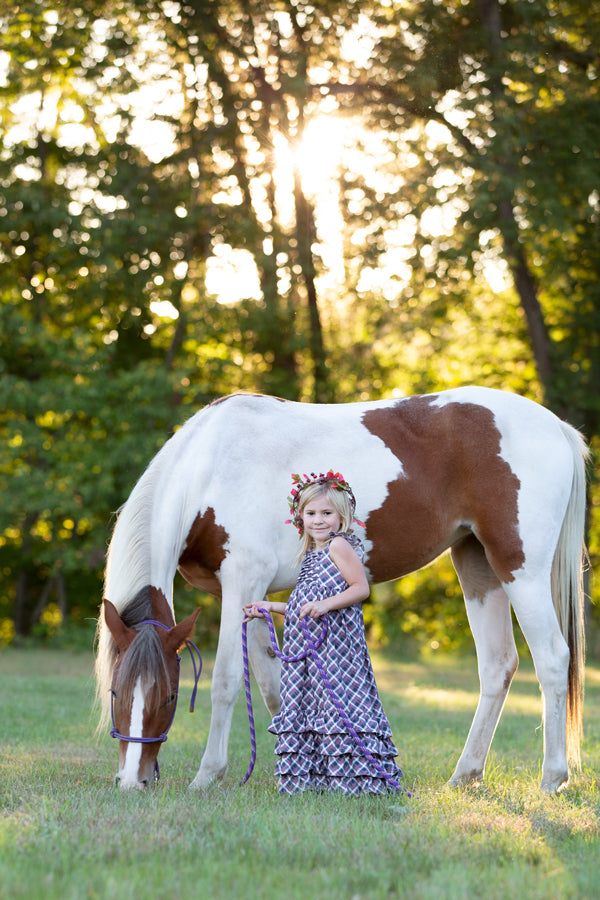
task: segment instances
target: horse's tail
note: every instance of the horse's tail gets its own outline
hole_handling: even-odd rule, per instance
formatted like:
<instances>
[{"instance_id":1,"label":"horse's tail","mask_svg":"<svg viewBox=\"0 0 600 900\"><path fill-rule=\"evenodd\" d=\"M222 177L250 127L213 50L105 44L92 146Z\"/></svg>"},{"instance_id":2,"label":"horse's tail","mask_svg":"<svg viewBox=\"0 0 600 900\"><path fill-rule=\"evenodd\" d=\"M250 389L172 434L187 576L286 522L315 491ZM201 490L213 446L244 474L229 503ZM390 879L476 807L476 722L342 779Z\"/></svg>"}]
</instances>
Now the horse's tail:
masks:
<instances>
[{"instance_id":1,"label":"horse's tail","mask_svg":"<svg viewBox=\"0 0 600 900\"><path fill-rule=\"evenodd\" d=\"M562 431L572 450L574 465L571 492L552 566L552 595L561 631L568 644L570 655L568 678L566 737L568 759L577 768L581 767L580 744L582 733L582 717L585 649L583 572L587 559L585 544L586 474L586 465L590 452L581 434L566 423L561 422Z\"/></svg>"}]
</instances>

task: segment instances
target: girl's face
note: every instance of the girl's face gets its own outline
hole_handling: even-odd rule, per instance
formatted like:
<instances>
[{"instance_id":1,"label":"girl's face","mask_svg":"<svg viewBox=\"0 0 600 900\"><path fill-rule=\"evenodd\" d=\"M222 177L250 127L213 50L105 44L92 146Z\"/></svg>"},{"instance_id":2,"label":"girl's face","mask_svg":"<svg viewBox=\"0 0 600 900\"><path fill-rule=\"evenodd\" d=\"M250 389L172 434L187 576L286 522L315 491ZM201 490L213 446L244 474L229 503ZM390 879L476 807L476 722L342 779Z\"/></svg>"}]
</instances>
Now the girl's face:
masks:
<instances>
[{"instance_id":1,"label":"girl's face","mask_svg":"<svg viewBox=\"0 0 600 900\"><path fill-rule=\"evenodd\" d=\"M327 545L330 533L341 531L341 517L324 494L310 501L304 506L301 512L301 516L306 534L313 540L318 550Z\"/></svg>"}]
</instances>

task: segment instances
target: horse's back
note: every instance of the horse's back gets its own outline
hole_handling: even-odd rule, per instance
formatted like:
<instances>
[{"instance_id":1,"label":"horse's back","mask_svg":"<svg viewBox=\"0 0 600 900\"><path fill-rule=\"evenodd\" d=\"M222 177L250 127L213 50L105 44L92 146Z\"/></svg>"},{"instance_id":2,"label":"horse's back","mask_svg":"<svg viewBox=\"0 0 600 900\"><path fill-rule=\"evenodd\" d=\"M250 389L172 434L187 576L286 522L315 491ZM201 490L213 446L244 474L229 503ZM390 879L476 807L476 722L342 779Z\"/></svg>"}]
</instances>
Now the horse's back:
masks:
<instances>
[{"instance_id":1,"label":"horse's back","mask_svg":"<svg viewBox=\"0 0 600 900\"><path fill-rule=\"evenodd\" d=\"M559 420L540 405L514 394L475 386L416 396L342 404L308 404L261 395L234 394L209 405L186 421L159 453L143 477L151 482L151 489L139 489L140 496L154 492L151 527L163 570L173 557L209 577L233 556L262 565L275 554L277 560L270 590L286 587L294 578L295 530L285 524L291 472L340 470L353 486L358 500L357 517L366 523L366 532L359 531L367 546L367 562L374 580L387 580L426 564L470 528L481 534L517 535L520 517L542 515L550 492L560 492L572 466L572 455ZM520 556L516 549L506 567L515 567Z\"/></svg>"}]
</instances>

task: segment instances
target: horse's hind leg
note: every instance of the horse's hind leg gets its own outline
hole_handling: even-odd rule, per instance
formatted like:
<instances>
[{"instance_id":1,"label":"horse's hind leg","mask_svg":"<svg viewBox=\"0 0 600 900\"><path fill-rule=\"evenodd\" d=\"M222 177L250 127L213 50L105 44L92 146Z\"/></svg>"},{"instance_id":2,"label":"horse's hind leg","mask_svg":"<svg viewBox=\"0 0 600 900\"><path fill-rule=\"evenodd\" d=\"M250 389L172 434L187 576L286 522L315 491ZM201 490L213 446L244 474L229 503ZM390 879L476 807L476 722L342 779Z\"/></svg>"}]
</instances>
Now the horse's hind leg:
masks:
<instances>
[{"instance_id":1,"label":"horse's hind leg","mask_svg":"<svg viewBox=\"0 0 600 900\"><path fill-rule=\"evenodd\" d=\"M471 535L452 550L452 558L462 585L468 617L476 648L480 682L480 698L465 746L450 781L453 786L482 780L488 753L508 692L514 674L518 665L518 657L514 640L508 597L486 559L482 545Z\"/></svg>"},{"instance_id":2,"label":"horse's hind leg","mask_svg":"<svg viewBox=\"0 0 600 900\"><path fill-rule=\"evenodd\" d=\"M507 587L512 605L531 653L543 696L544 756L540 789L548 793L555 793L567 783L569 776L566 753L566 724L568 675L570 654L568 646L560 630L552 600L549 573L546 579L515 579L514 583Z\"/></svg>"}]
</instances>

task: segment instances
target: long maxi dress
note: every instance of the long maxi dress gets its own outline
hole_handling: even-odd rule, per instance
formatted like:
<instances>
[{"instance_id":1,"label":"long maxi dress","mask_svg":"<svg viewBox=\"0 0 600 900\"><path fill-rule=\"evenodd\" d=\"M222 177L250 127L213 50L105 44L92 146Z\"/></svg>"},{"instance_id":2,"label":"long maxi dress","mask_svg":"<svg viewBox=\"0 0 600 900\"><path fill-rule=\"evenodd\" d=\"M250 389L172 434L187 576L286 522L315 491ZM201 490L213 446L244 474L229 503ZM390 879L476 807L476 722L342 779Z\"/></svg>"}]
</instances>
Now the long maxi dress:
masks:
<instances>
[{"instance_id":1,"label":"long maxi dress","mask_svg":"<svg viewBox=\"0 0 600 900\"><path fill-rule=\"evenodd\" d=\"M269 731L277 735L275 751L278 757L275 774L279 776L279 791L286 794L310 790L358 795L364 793L384 793L397 790L387 782L360 751L343 722L324 685L313 658L309 655L302 661L283 663L281 679L281 708L270 724ZM361 602L328 614L329 625L326 639L317 652L340 704L364 745L388 775L397 780L403 775L395 761L398 752L393 742L390 726L380 701L366 641ZM296 656L307 648L298 613L304 604L338 594L349 587L331 557L328 544L324 550L307 552L303 560L297 583L287 603L284 623L283 652L286 656ZM365 549L357 536L341 532L361 559ZM314 642L323 628L322 620L307 618Z\"/></svg>"}]
</instances>

